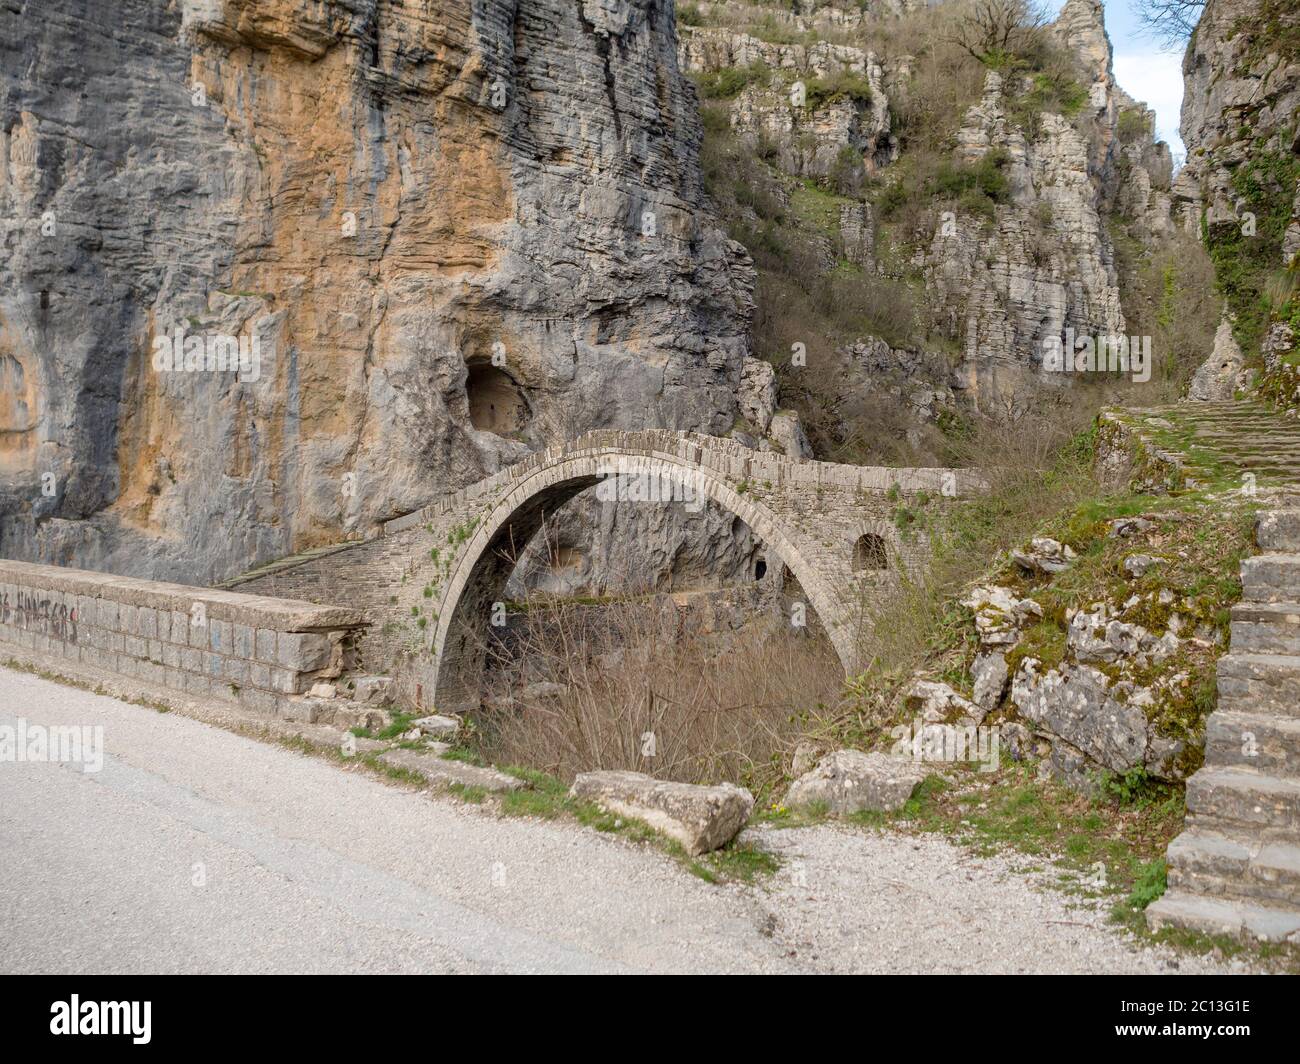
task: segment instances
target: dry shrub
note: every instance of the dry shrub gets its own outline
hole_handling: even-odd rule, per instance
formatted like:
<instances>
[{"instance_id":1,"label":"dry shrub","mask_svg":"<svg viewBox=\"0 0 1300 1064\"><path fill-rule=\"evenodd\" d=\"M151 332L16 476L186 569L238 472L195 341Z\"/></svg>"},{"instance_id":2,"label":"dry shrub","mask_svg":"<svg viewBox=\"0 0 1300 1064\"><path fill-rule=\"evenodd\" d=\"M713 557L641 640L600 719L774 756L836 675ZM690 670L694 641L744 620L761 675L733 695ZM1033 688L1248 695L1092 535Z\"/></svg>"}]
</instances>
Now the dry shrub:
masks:
<instances>
[{"instance_id":1,"label":"dry shrub","mask_svg":"<svg viewBox=\"0 0 1300 1064\"><path fill-rule=\"evenodd\" d=\"M658 597L599 609L562 602L529 608L512 633L511 645L494 648L488 696L477 720L482 754L497 764L526 764L569 780L578 772L601 769L635 770L663 779L706 784L730 779L762 793L782 778L797 739L809 722L827 715L842 686L842 668L825 638L796 632L778 616L759 616L739 629L720 634L686 630L671 600ZM646 737L653 735L653 757Z\"/></svg>"},{"instance_id":2,"label":"dry shrub","mask_svg":"<svg viewBox=\"0 0 1300 1064\"><path fill-rule=\"evenodd\" d=\"M865 744L896 716L901 695L917 670L965 666L966 642L972 630L967 614L953 607L965 587L988 570L999 554L1027 540L1048 519L1099 492L1091 471L1091 405L1063 394L1054 404L1008 422L973 423L966 435L949 441L949 464L980 468L988 483L988 492L962 501L935 518L900 507L895 519L901 524L916 519L911 535L923 528L930 538L931 556L918 572L903 576L895 587L865 603L859 647L866 669L849 683L854 696L834 723L837 731Z\"/></svg>"},{"instance_id":3,"label":"dry shrub","mask_svg":"<svg viewBox=\"0 0 1300 1064\"><path fill-rule=\"evenodd\" d=\"M1133 387L1133 400L1139 405L1152 405L1179 400L1196 369L1210 356L1223 301L1215 285L1214 266L1200 241L1186 231L1150 246L1126 237L1122 232L1115 235L1123 307L1128 335L1151 336L1155 368L1152 381Z\"/></svg>"}]
</instances>

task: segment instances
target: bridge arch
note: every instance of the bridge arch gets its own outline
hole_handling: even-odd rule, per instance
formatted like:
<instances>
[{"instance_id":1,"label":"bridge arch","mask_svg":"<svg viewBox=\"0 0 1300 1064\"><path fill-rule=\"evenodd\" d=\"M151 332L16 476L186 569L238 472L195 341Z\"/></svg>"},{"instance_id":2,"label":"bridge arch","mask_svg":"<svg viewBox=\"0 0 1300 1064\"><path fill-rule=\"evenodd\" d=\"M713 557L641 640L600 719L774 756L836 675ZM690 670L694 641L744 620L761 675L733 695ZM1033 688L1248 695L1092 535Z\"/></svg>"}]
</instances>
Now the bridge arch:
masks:
<instances>
[{"instance_id":1,"label":"bridge arch","mask_svg":"<svg viewBox=\"0 0 1300 1064\"><path fill-rule=\"evenodd\" d=\"M744 521L768 551L796 576L809 604L818 615L846 671L854 665L854 634L838 615L844 610L841 596L823 571L807 559L797 530L781 514L718 471L669 453L629 451L611 447L585 449L532 468L481 516L447 576L429 646L433 661L433 705L442 710L460 710L474 701L481 678L493 604L502 600L508 579L523 548L542 527L544 520L581 492L613 476L652 479L677 485L688 498L709 500Z\"/></svg>"}]
</instances>

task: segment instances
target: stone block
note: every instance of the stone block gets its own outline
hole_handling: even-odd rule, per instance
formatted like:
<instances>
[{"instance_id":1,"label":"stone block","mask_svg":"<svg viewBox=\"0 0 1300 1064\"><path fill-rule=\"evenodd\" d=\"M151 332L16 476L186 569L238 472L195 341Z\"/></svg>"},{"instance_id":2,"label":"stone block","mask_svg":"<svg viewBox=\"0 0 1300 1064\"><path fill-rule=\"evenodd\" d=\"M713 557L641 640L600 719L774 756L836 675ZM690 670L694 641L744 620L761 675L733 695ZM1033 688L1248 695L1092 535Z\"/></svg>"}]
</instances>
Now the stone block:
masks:
<instances>
[{"instance_id":1,"label":"stone block","mask_svg":"<svg viewBox=\"0 0 1300 1064\"><path fill-rule=\"evenodd\" d=\"M708 786L662 781L640 773L625 771L601 771L580 774L576 777L570 793L575 797L591 801L607 811L641 820L679 843L692 855L719 848L734 838L748 820L755 802L749 791L728 783Z\"/></svg>"},{"instance_id":2,"label":"stone block","mask_svg":"<svg viewBox=\"0 0 1300 1064\"><path fill-rule=\"evenodd\" d=\"M329 663L330 643L328 637L320 633L294 633L280 632L277 637L277 663L282 667L300 672L310 672L324 667Z\"/></svg>"}]
</instances>

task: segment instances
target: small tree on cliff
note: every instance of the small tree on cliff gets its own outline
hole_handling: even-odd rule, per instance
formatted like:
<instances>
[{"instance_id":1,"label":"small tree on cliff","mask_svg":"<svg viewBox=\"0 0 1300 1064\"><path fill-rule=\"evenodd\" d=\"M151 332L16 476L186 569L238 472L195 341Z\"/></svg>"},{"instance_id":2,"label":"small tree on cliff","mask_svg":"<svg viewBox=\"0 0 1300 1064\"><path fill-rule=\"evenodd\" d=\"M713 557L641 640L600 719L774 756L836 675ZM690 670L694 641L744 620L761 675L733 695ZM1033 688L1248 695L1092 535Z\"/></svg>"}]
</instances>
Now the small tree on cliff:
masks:
<instances>
[{"instance_id":1,"label":"small tree on cliff","mask_svg":"<svg viewBox=\"0 0 1300 1064\"><path fill-rule=\"evenodd\" d=\"M992 66L1001 65L1007 58L1025 53L1035 41L1041 29L1048 21L1047 11L1035 0L973 0L956 14L954 31L951 40L980 62Z\"/></svg>"}]
</instances>

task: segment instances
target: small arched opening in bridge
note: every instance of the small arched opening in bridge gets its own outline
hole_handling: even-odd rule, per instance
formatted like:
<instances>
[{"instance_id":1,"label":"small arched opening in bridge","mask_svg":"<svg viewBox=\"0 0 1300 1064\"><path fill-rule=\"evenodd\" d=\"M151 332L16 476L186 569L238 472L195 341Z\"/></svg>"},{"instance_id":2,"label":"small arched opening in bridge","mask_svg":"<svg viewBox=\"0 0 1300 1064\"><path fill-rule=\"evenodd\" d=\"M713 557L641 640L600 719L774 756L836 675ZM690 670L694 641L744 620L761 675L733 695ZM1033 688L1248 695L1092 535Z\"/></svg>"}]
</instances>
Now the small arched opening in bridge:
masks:
<instances>
[{"instance_id":1,"label":"small arched opening in bridge","mask_svg":"<svg viewBox=\"0 0 1300 1064\"><path fill-rule=\"evenodd\" d=\"M888 551L885 539L880 534L868 532L860 536L854 544L851 568L854 572L860 572L876 570L884 570L888 568Z\"/></svg>"},{"instance_id":2,"label":"small arched opening in bridge","mask_svg":"<svg viewBox=\"0 0 1300 1064\"><path fill-rule=\"evenodd\" d=\"M504 436L510 436L521 432L531 419L531 411L525 393L516 380L502 369L486 361L476 361L469 364L466 385L471 425L476 429Z\"/></svg>"},{"instance_id":3,"label":"small arched opening in bridge","mask_svg":"<svg viewBox=\"0 0 1300 1064\"><path fill-rule=\"evenodd\" d=\"M508 582L526 546L546 525L549 518L580 493L606 479L610 458L589 453L540 467L517 483L483 515L448 575L432 634L433 673L425 690L433 694L433 706L440 711L473 711L477 706L493 634L491 618L501 616ZM635 472L680 479L691 491L735 515L763 543L762 573L755 562L753 572L758 580L774 570L792 575L803 596L798 624L803 625L803 615L820 621L841 611L834 590L800 554L782 520L759 500L740 494L715 473L666 458L618 455L614 459L639 463ZM815 631L825 631L842 664L849 666L849 647L836 639L829 625L816 624Z\"/></svg>"}]
</instances>

